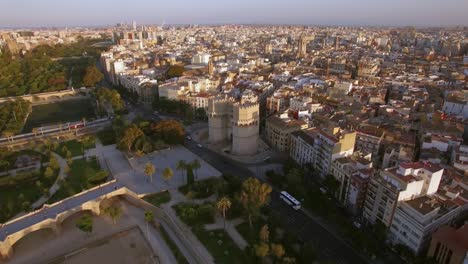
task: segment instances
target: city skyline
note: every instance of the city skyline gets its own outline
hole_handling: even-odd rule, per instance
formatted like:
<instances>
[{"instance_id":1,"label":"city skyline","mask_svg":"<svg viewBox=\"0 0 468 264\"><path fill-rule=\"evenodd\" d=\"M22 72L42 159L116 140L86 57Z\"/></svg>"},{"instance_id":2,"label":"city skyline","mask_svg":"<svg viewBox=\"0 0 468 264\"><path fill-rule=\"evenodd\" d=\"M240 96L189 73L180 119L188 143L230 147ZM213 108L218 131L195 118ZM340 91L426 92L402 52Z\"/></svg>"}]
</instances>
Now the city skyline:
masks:
<instances>
[{"instance_id":1,"label":"city skyline","mask_svg":"<svg viewBox=\"0 0 468 264\"><path fill-rule=\"evenodd\" d=\"M204 0L195 2L178 0L170 3L162 4L144 0L137 0L130 3L122 1L111 1L107 0L96 2L88 0L77 2L62 2L53 0L37 1L23 0L5 4L0 19L0 28L70 26L99 26L112 25L119 22L130 23L134 20L139 24L160 24L164 21L168 24L290 24L317 25L383 26L468 26L468 18L463 11L468 9L468 2L455 0L441 1L430 0L426 1L416 0L409 3L402 0L388 2L364 0L350 2L345 0L315 1L292 0L287 2L276 0L272 1L260 0L253 3L245 0L235 1L224 1Z\"/></svg>"}]
</instances>

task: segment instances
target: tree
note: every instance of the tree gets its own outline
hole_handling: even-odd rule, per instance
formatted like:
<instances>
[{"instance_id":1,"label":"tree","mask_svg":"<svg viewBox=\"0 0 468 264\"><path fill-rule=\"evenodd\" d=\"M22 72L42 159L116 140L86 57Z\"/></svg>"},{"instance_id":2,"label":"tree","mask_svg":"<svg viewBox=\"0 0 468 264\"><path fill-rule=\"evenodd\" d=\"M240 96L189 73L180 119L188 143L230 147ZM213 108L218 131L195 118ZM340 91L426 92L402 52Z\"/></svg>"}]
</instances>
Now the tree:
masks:
<instances>
[{"instance_id":1,"label":"tree","mask_svg":"<svg viewBox=\"0 0 468 264\"><path fill-rule=\"evenodd\" d=\"M255 178L249 178L242 183L242 188L240 196L240 201L245 210L247 214L250 227L252 227L252 222L253 218L259 214L260 208L264 206L268 202L270 194L272 190L269 185L261 182Z\"/></svg>"},{"instance_id":2,"label":"tree","mask_svg":"<svg viewBox=\"0 0 468 264\"><path fill-rule=\"evenodd\" d=\"M287 257L283 258L283 263L286 264L292 264L296 263L296 259L292 257Z\"/></svg>"},{"instance_id":3,"label":"tree","mask_svg":"<svg viewBox=\"0 0 468 264\"><path fill-rule=\"evenodd\" d=\"M61 150L64 156L65 155L66 157L66 153L70 150L68 150L67 146L64 145L62 148L62 150Z\"/></svg>"},{"instance_id":4,"label":"tree","mask_svg":"<svg viewBox=\"0 0 468 264\"><path fill-rule=\"evenodd\" d=\"M54 174L54 170L49 166L50 167L47 167L44 173L44 176L50 179L51 178L52 178Z\"/></svg>"},{"instance_id":5,"label":"tree","mask_svg":"<svg viewBox=\"0 0 468 264\"><path fill-rule=\"evenodd\" d=\"M206 120L207 116L206 112L204 108L197 108L195 111L195 117L200 120Z\"/></svg>"},{"instance_id":6,"label":"tree","mask_svg":"<svg viewBox=\"0 0 468 264\"><path fill-rule=\"evenodd\" d=\"M255 253L258 257L262 258L266 257L269 253L269 248L268 244L262 243L258 245L255 245Z\"/></svg>"},{"instance_id":7,"label":"tree","mask_svg":"<svg viewBox=\"0 0 468 264\"><path fill-rule=\"evenodd\" d=\"M100 82L103 78L104 77L103 75L95 65L91 65L93 66L88 66L85 71L85 74L83 78L83 85L87 87L91 87L96 85L96 83Z\"/></svg>"},{"instance_id":8,"label":"tree","mask_svg":"<svg viewBox=\"0 0 468 264\"><path fill-rule=\"evenodd\" d=\"M186 169L187 164L186 164L185 160L179 160L176 165L176 170L181 171L182 174Z\"/></svg>"},{"instance_id":9,"label":"tree","mask_svg":"<svg viewBox=\"0 0 468 264\"><path fill-rule=\"evenodd\" d=\"M58 161L54 155L51 155L50 157L48 166L54 170L56 170L60 168L60 163L59 165Z\"/></svg>"},{"instance_id":10,"label":"tree","mask_svg":"<svg viewBox=\"0 0 468 264\"><path fill-rule=\"evenodd\" d=\"M231 202L229 198L225 196L226 197L222 197L216 204L216 207L221 214L222 214L224 223L224 229L226 229L226 211L231 208Z\"/></svg>"},{"instance_id":11,"label":"tree","mask_svg":"<svg viewBox=\"0 0 468 264\"><path fill-rule=\"evenodd\" d=\"M117 220L122 216L122 210L120 206L117 206L113 205L115 206L110 206L104 209L104 212L109 216L110 216L113 222L113 224L116 224Z\"/></svg>"},{"instance_id":12,"label":"tree","mask_svg":"<svg viewBox=\"0 0 468 264\"><path fill-rule=\"evenodd\" d=\"M183 75L184 71L184 66L180 65L173 65L171 66L170 66L166 74L166 75L168 79L176 77L179 77Z\"/></svg>"},{"instance_id":13,"label":"tree","mask_svg":"<svg viewBox=\"0 0 468 264\"><path fill-rule=\"evenodd\" d=\"M85 215L78 219L78 220L75 225L78 229L89 235L93 230L93 219L91 215L89 214L85 214Z\"/></svg>"},{"instance_id":14,"label":"tree","mask_svg":"<svg viewBox=\"0 0 468 264\"><path fill-rule=\"evenodd\" d=\"M185 135L185 130L181 123L175 120L164 120L157 123L153 123L150 125L151 137L155 140L161 139L167 144L174 145L179 144L183 144Z\"/></svg>"},{"instance_id":15,"label":"tree","mask_svg":"<svg viewBox=\"0 0 468 264\"><path fill-rule=\"evenodd\" d=\"M265 225L260 229L259 234L260 241L264 243L268 243L269 241L269 232L268 225Z\"/></svg>"},{"instance_id":16,"label":"tree","mask_svg":"<svg viewBox=\"0 0 468 264\"><path fill-rule=\"evenodd\" d=\"M156 169L154 165L150 162L148 162L145 166L144 171L145 175L149 177L151 182L152 182L152 178L155 173L156 173Z\"/></svg>"},{"instance_id":17,"label":"tree","mask_svg":"<svg viewBox=\"0 0 468 264\"><path fill-rule=\"evenodd\" d=\"M146 223L147 231L147 236L149 239L149 223L153 222L154 218L153 212L149 210L145 210L144 214L144 218Z\"/></svg>"},{"instance_id":18,"label":"tree","mask_svg":"<svg viewBox=\"0 0 468 264\"><path fill-rule=\"evenodd\" d=\"M296 168L290 169L286 176L286 180L289 186L297 187L297 186L301 185L302 179L302 175L303 175L302 171Z\"/></svg>"},{"instance_id":19,"label":"tree","mask_svg":"<svg viewBox=\"0 0 468 264\"><path fill-rule=\"evenodd\" d=\"M173 172L171 168L167 167L162 171L162 175L163 179L166 181L167 185L168 183L172 178L173 176Z\"/></svg>"},{"instance_id":20,"label":"tree","mask_svg":"<svg viewBox=\"0 0 468 264\"><path fill-rule=\"evenodd\" d=\"M195 175L197 179L198 177L198 169L202 168L201 167L200 161L197 159L196 159L192 161L191 166L195 171Z\"/></svg>"},{"instance_id":21,"label":"tree","mask_svg":"<svg viewBox=\"0 0 468 264\"><path fill-rule=\"evenodd\" d=\"M285 251L284 247L280 244L271 244L270 247L272 255L278 260L279 260L285 255Z\"/></svg>"},{"instance_id":22,"label":"tree","mask_svg":"<svg viewBox=\"0 0 468 264\"><path fill-rule=\"evenodd\" d=\"M193 169L191 164L187 164L186 167L187 174L186 172L187 179L187 184L191 185L192 184L194 183L194 176Z\"/></svg>"},{"instance_id":23,"label":"tree","mask_svg":"<svg viewBox=\"0 0 468 264\"><path fill-rule=\"evenodd\" d=\"M121 138L119 142L121 143L119 144L126 146L128 152L129 151L130 152L134 143L136 139L144 135L143 131L135 125L131 125L125 129Z\"/></svg>"}]
</instances>

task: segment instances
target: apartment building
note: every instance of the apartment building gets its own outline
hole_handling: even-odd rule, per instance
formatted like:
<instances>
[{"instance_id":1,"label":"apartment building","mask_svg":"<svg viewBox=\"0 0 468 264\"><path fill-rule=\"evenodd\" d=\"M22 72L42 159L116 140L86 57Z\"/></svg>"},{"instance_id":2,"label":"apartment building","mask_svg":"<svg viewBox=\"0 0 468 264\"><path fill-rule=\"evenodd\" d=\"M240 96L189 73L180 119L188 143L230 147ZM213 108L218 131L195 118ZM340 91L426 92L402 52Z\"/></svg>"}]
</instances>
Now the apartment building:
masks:
<instances>
[{"instance_id":1,"label":"apartment building","mask_svg":"<svg viewBox=\"0 0 468 264\"><path fill-rule=\"evenodd\" d=\"M363 127L358 129L357 130L357 135L355 147L355 151L358 151L364 153L370 153L374 159L378 156L383 140L384 130L373 127Z\"/></svg>"},{"instance_id":2,"label":"apartment building","mask_svg":"<svg viewBox=\"0 0 468 264\"><path fill-rule=\"evenodd\" d=\"M287 99L285 96L281 95L275 95L267 98L266 103L267 114L279 113L281 110L286 108L288 104Z\"/></svg>"},{"instance_id":3,"label":"apartment building","mask_svg":"<svg viewBox=\"0 0 468 264\"><path fill-rule=\"evenodd\" d=\"M468 171L468 145L462 145L455 148L454 149L452 154L452 158L453 166L458 169L463 171L466 172Z\"/></svg>"},{"instance_id":4,"label":"apartment building","mask_svg":"<svg viewBox=\"0 0 468 264\"><path fill-rule=\"evenodd\" d=\"M429 245L432 233L440 227L444 225L449 224L458 219L462 212L468 210L468 203L460 199L455 199L442 195L425 195L420 197L399 203L396 209L393 221L389 230L389 240L394 244L402 244L407 246L417 255L426 249Z\"/></svg>"},{"instance_id":5,"label":"apartment building","mask_svg":"<svg viewBox=\"0 0 468 264\"><path fill-rule=\"evenodd\" d=\"M293 119L288 117L287 114L284 114L280 116L272 116L266 119L265 128L265 132L266 138L268 142L271 146L279 151L289 151L290 147L291 135L294 132L308 128L308 124L305 121Z\"/></svg>"},{"instance_id":6,"label":"apartment building","mask_svg":"<svg viewBox=\"0 0 468 264\"><path fill-rule=\"evenodd\" d=\"M398 202L410 200L423 195L429 195L437 192L444 169L437 165L429 162L402 163L399 166L385 169L381 171L376 177L372 177L369 184L363 214L364 218L369 222L373 224L380 222L389 227L391 226Z\"/></svg>"},{"instance_id":7,"label":"apartment building","mask_svg":"<svg viewBox=\"0 0 468 264\"><path fill-rule=\"evenodd\" d=\"M332 161L338 158L348 156L353 154L356 137L356 132L350 132L341 130L337 128L333 130L336 133L330 133L320 129L314 128L306 130L292 133L291 138L290 156L301 165L309 164L314 168L321 178L325 178L329 173Z\"/></svg>"},{"instance_id":8,"label":"apartment building","mask_svg":"<svg viewBox=\"0 0 468 264\"><path fill-rule=\"evenodd\" d=\"M339 186L336 191L335 196L339 202L353 213L359 215L363 207L367 191L367 187L371 177L374 175L375 171L372 167L370 160L358 155L354 155L335 159L332 163L330 174L339 182Z\"/></svg>"},{"instance_id":9,"label":"apartment building","mask_svg":"<svg viewBox=\"0 0 468 264\"><path fill-rule=\"evenodd\" d=\"M157 91L157 80L151 79L143 75L120 75L119 80L120 84L126 89L131 92L137 94L140 101L147 104L151 104L153 101Z\"/></svg>"},{"instance_id":10,"label":"apartment building","mask_svg":"<svg viewBox=\"0 0 468 264\"><path fill-rule=\"evenodd\" d=\"M458 229L448 226L444 226L440 228L432 234L432 238L428 253L428 257L433 258L437 263L444 264L464 264L468 263L468 225L466 224Z\"/></svg>"}]
</instances>

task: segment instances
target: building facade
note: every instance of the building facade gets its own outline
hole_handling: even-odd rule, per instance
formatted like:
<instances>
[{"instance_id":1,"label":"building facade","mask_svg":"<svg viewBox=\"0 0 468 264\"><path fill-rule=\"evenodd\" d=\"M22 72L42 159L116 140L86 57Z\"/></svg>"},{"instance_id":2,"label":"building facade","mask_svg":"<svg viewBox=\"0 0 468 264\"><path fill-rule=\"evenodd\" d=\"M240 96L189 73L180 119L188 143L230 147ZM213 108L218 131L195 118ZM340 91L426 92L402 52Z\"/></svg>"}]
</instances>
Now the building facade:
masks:
<instances>
[{"instance_id":1,"label":"building facade","mask_svg":"<svg viewBox=\"0 0 468 264\"><path fill-rule=\"evenodd\" d=\"M398 202L410 200L418 196L434 194L438 189L444 170L439 166L435 164L422 162L415 162L402 164L397 167L390 168L380 171L380 174L372 177L369 185L364 208L363 215L366 220L373 224L380 222L387 227L391 226Z\"/></svg>"}]
</instances>

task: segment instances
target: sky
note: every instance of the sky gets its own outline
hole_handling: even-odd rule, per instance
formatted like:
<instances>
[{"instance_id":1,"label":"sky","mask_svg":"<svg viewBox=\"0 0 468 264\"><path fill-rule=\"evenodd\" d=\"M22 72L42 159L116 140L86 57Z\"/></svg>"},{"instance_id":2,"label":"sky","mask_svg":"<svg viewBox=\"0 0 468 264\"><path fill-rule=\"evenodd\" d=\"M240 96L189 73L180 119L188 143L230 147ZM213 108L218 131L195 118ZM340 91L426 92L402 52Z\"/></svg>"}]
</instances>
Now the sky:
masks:
<instances>
[{"instance_id":1,"label":"sky","mask_svg":"<svg viewBox=\"0 0 468 264\"><path fill-rule=\"evenodd\" d=\"M134 20L139 24L160 24L164 21L168 24L291 24L324 25L375 26L450 26L457 25L468 26L468 0L163 0L8 0L0 0L0 28L19 27L60 26L62 27L112 25L119 22L130 23Z\"/></svg>"}]
</instances>

